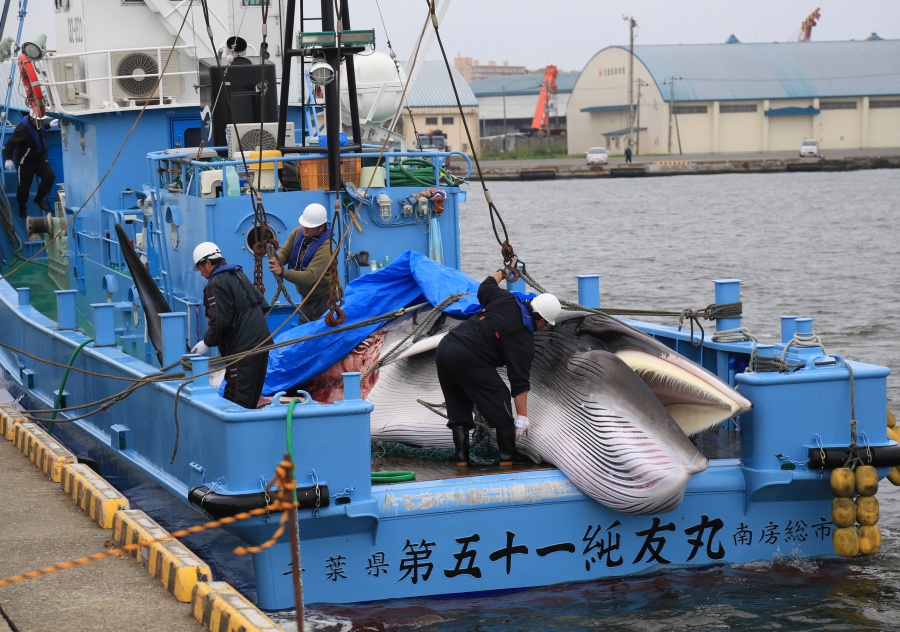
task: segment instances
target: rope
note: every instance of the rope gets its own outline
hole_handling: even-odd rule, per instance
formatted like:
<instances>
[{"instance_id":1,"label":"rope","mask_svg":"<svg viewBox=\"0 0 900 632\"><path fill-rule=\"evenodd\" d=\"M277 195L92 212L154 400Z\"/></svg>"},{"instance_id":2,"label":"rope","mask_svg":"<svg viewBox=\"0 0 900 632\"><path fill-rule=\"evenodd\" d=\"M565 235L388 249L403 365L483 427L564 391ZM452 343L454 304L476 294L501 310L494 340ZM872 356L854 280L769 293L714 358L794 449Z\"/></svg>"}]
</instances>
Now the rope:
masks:
<instances>
[{"instance_id":1,"label":"rope","mask_svg":"<svg viewBox=\"0 0 900 632\"><path fill-rule=\"evenodd\" d=\"M0 587L2 587L47 575L118 555L129 554L149 544L177 539L235 523L252 517L265 515L274 512L282 512L282 526L271 539L259 547L237 547L233 552L238 555L243 555L267 548L275 542L283 530L283 523L291 510L296 508L295 504L286 499L288 491L291 491L293 483L293 464L288 461L283 461L277 466L275 476L267 485L266 490L278 485L278 494L275 501L265 506L173 532L161 537L110 549L102 553L98 553L8 578L0 580Z\"/></svg>"},{"instance_id":2,"label":"rope","mask_svg":"<svg viewBox=\"0 0 900 632\"><path fill-rule=\"evenodd\" d=\"M423 332L431 327L433 321L442 314L443 309L469 294L467 293L456 293L441 301L434 309L430 310L423 320L422 324L395 345L392 349L385 353L361 377L362 382L387 362L402 349L406 342L412 339L418 340Z\"/></svg>"}]
</instances>

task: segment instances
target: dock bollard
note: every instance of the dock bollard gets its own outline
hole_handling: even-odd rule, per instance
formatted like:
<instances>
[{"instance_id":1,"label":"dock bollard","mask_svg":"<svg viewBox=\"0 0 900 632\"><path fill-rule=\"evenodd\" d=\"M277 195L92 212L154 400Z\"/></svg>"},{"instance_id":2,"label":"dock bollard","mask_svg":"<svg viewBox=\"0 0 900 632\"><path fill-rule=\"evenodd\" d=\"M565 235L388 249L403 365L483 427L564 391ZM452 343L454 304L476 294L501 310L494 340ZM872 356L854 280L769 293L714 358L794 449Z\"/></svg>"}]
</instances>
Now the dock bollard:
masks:
<instances>
[{"instance_id":1,"label":"dock bollard","mask_svg":"<svg viewBox=\"0 0 900 632\"><path fill-rule=\"evenodd\" d=\"M783 315L780 317L781 321L781 340L782 344L786 344L792 340L797 330L796 323L797 316L791 315Z\"/></svg>"},{"instance_id":2,"label":"dock bollard","mask_svg":"<svg viewBox=\"0 0 900 632\"><path fill-rule=\"evenodd\" d=\"M715 303L718 305L740 302L740 284L743 282L739 279L719 279L713 281L715 285ZM741 328L741 316L736 317L722 318L716 318L715 330L719 332Z\"/></svg>"},{"instance_id":3,"label":"dock bollard","mask_svg":"<svg viewBox=\"0 0 900 632\"><path fill-rule=\"evenodd\" d=\"M57 328L61 330L66 330L75 329L77 326L76 290L55 290L57 302Z\"/></svg>"},{"instance_id":4,"label":"dock bollard","mask_svg":"<svg viewBox=\"0 0 900 632\"><path fill-rule=\"evenodd\" d=\"M597 274L587 274L583 275L576 275L578 287L578 301L581 306L600 309L600 283L601 275Z\"/></svg>"},{"instance_id":5,"label":"dock bollard","mask_svg":"<svg viewBox=\"0 0 900 632\"><path fill-rule=\"evenodd\" d=\"M91 305L93 318L94 334L94 341L93 345L96 347L115 346L115 331L114 312L115 306L111 303L95 303Z\"/></svg>"}]
</instances>

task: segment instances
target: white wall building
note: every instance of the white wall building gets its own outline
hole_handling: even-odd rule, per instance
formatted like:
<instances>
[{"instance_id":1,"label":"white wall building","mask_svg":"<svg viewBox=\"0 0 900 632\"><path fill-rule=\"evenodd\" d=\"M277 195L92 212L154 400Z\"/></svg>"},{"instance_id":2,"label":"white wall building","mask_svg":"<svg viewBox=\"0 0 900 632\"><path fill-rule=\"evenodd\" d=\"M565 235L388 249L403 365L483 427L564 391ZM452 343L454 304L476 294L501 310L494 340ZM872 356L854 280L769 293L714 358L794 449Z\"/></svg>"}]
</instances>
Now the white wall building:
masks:
<instances>
[{"instance_id":1,"label":"white wall building","mask_svg":"<svg viewBox=\"0 0 900 632\"><path fill-rule=\"evenodd\" d=\"M864 41L743 44L734 39L727 44L634 46L633 75L634 120L630 121L628 104L629 48L616 46L600 50L583 69L567 106L569 154L584 153L590 146L605 145L614 153L623 151L631 134L637 154L654 155L706 153L798 151L803 138L817 138L823 150L900 147L900 40L882 40L875 35Z\"/></svg>"}]
</instances>

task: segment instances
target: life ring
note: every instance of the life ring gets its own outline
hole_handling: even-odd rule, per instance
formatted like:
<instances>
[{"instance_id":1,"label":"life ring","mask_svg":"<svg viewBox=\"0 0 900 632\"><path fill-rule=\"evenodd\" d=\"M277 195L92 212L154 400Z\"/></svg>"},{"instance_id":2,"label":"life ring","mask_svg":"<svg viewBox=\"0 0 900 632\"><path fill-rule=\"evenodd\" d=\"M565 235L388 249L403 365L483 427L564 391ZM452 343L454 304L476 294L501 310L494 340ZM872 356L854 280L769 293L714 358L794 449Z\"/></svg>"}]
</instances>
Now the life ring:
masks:
<instances>
[{"instance_id":1,"label":"life ring","mask_svg":"<svg viewBox=\"0 0 900 632\"><path fill-rule=\"evenodd\" d=\"M25 54L20 54L17 60L18 67L21 79L25 92L25 102L27 106L31 108L34 117L37 118L43 117L46 113L43 91L32 61Z\"/></svg>"}]
</instances>

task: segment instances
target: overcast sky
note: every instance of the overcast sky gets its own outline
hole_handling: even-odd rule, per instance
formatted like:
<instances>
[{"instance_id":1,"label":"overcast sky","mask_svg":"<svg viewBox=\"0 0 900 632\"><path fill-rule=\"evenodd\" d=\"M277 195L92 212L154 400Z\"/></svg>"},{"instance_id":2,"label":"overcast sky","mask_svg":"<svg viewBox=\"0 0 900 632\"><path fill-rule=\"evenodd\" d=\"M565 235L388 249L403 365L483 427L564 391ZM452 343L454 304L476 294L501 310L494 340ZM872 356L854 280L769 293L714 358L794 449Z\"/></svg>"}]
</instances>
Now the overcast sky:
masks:
<instances>
[{"instance_id":1,"label":"overcast sky","mask_svg":"<svg viewBox=\"0 0 900 632\"><path fill-rule=\"evenodd\" d=\"M595 53L610 45L628 45L628 25L622 16L627 14L637 21L635 44L722 43L733 33L743 42L776 42L798 41L802 21L819 6L821 17L812 32L812 41L841 41L865 39L873 31L885 39L900 39L900 0L617 0L451 0L439 32L450 60L458 55L473 57L483 63L493 60L536 69L552 64L566 71L580 71ZM366 0L350 4L352 28L376 28L376 47L387 52L381 16L399 59L406 59L426 16L426 0ZM428 59L439 59L436 42L428 54Z\"/></svg>"},{"instance_id":2,"label":"overcast sky","mask_svg":"<svg viewBox=\"0 0 900 632\"><path fill-rule=\"evenodd\" d=\"M450 61L457 55L472 57L484 64L491 60L539 69L552 63L564 71L581 71L593 55L609 45L628 45L629 31L623 15L633 16L637 23L635 44L722 43L733 33L743 42L785 42L798 40L802 21L819 6L822 14L812 33L812 41L841 41L865 39L873 31L885 39L900 39L900 0L470 0L438 0L438 12L444 2L449 2L440 31ZM385 29L400 60L407 59L427 15L426 0L350 0L351 24L354 29L376 28L376 49L387 52ZM52 0L31 0L24 41L54 12ZM11 2L6 34L16 35L16 2ZM306 0L307 15L317 13L318 1ZM432 45L426 59L440 59L437 43ZM120 0L90 0L96 2L116 2Z\"/></svg>"}]
</instances>

